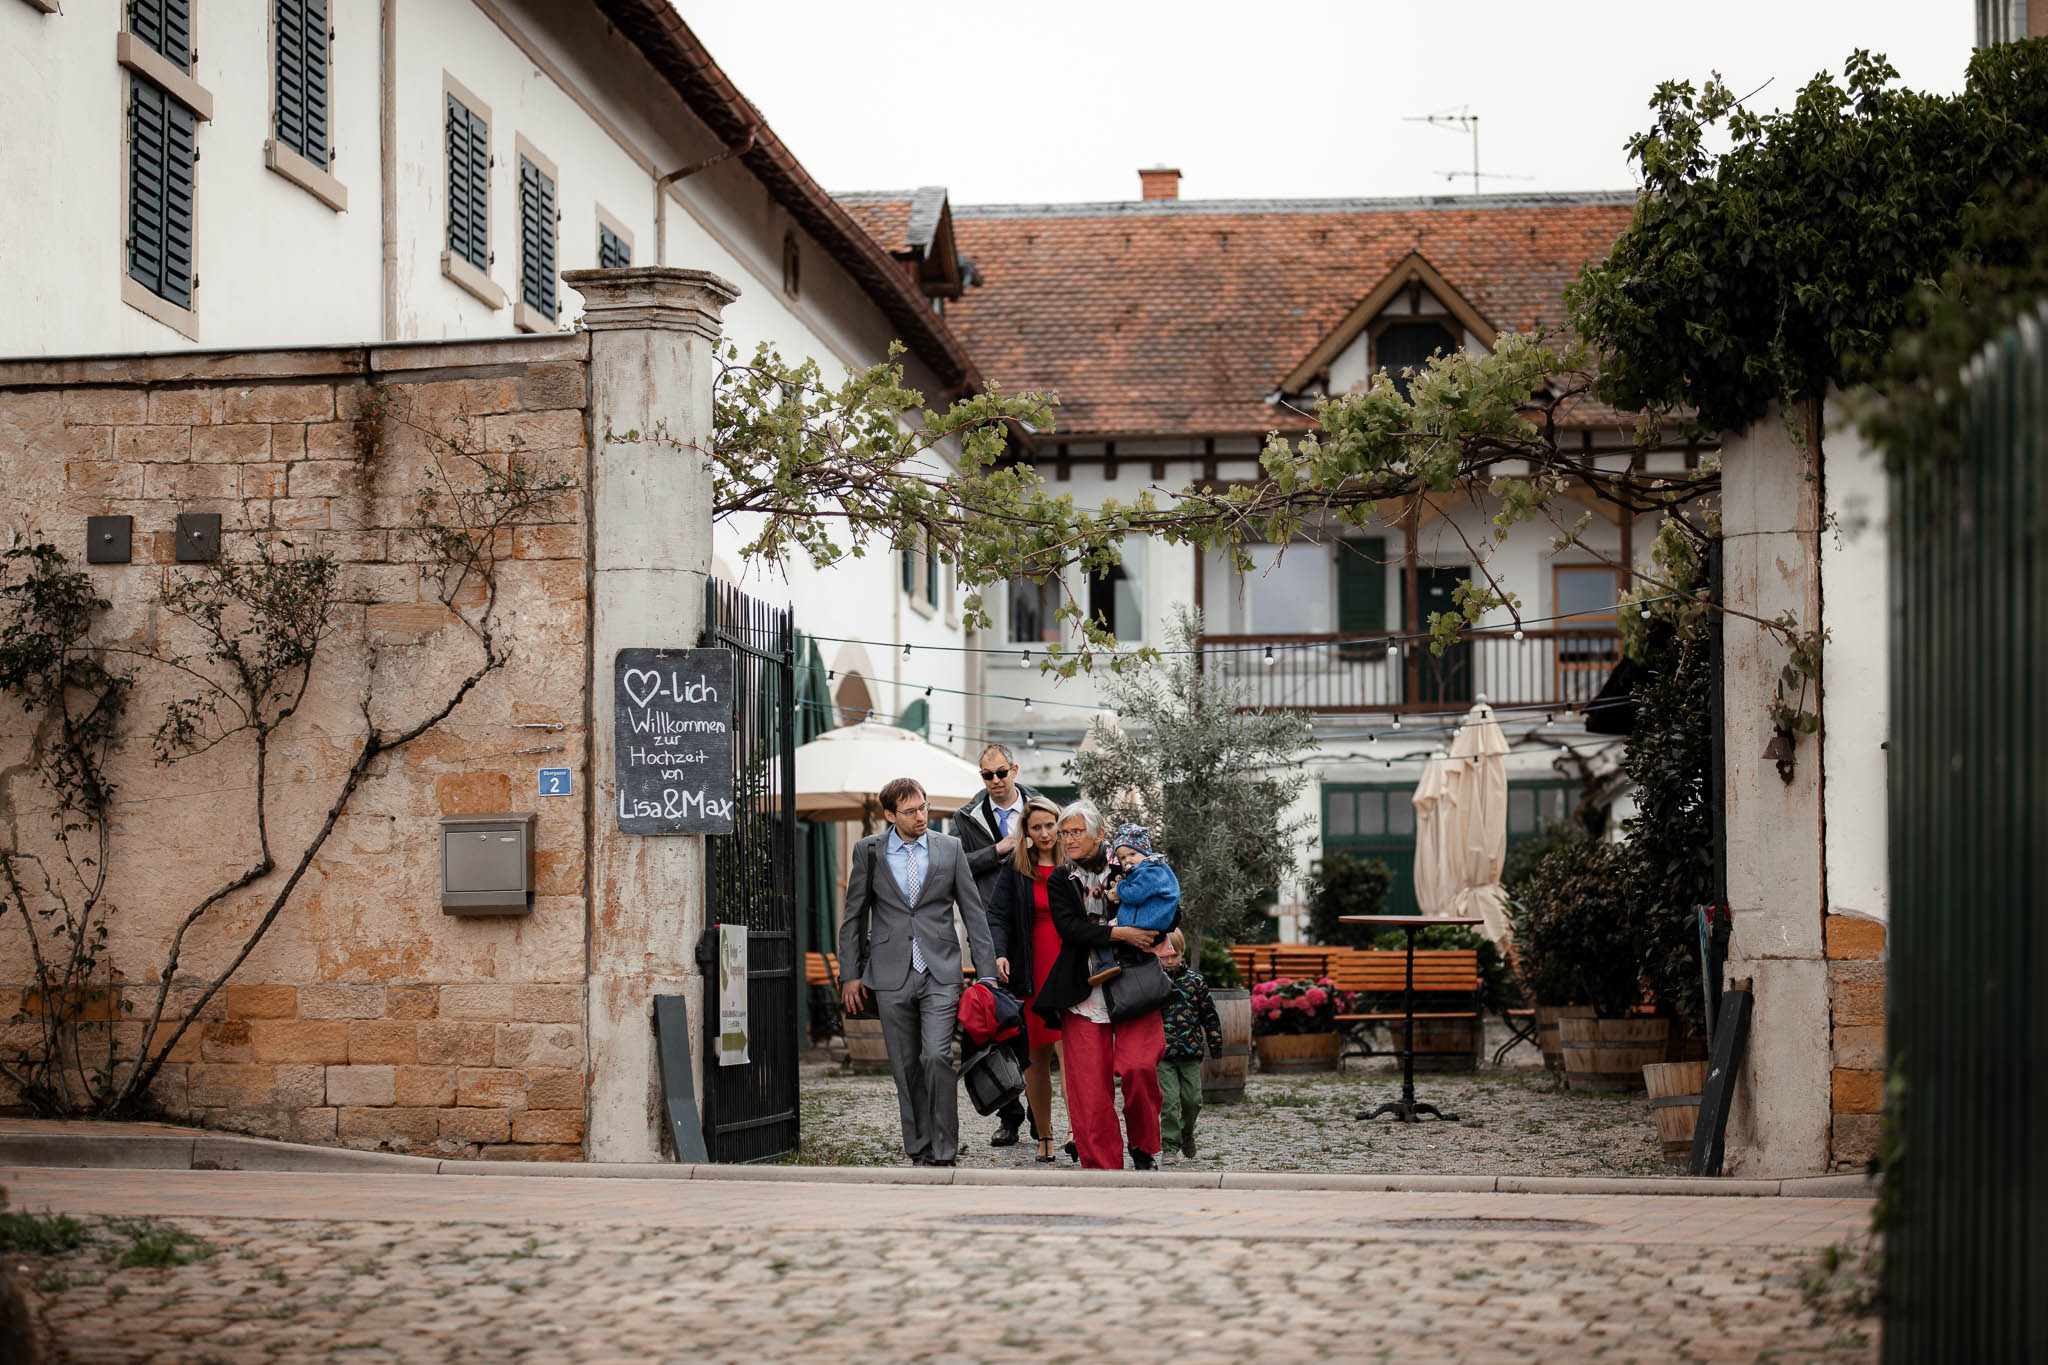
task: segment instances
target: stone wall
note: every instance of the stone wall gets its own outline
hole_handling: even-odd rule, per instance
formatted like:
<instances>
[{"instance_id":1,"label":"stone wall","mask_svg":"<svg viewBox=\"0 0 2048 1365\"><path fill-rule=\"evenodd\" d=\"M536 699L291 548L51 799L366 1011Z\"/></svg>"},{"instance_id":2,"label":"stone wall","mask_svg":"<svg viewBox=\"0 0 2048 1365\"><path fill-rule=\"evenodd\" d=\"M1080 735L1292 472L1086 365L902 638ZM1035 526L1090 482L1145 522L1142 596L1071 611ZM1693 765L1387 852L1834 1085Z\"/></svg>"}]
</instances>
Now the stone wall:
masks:
<instances>
[{"instance_id":1,"label":"stone wall","mask_svg":"<svg viewBox=\"0 0 2048 1365\"><path fill-rule=\"evenodd\" d=\"M220 512L230 557L264 539L333 555L344 568L344 615L302 703L276 736L267 813L279 870L218 904L193 927L171 992L174 1008L223 971L320 825L364 737L363 696L381 727L398 730L429 713L481 659L476 642L422 580L420 543L408 531L420 491L441 468L461 487L465 469L444 441L500 466L512 453L577 481L544 518L501 530L498 615L511 658L422 739L377 760L282 914L172 1055L152 1094L166 1114L278 1137L432 1154L576 1159L581 1153L586 1104L585 965L588 894L586 812L588 341L580 335L475 343L0 363L0 533L47 539L84 568L113 604L101 635L137 652L118 659L136 675L124 738L111 760L117 795L107 870L108 956L129 1007L113 1028L117 1058L138 1034L177 921L254 857L253 750L239 741L166 765L153 761L149 738L181 677L139 654L191 647L157 597L176 565L172 529L178 512ZM440 910L440 815L537 809L535 904L531 916L458 918ZM0 837L47 849L47 798L21 763L28 722L14 707L0 717ZM88 515L133 517L133 563L83 566ZM33 976L18 916L0 927L0 990L23 992ZM538 798L537 769L570 767L577 785L572 800ZM18 1024L4 1035L8 1056L39 1035Z\"/></svg>"}]
</instances>

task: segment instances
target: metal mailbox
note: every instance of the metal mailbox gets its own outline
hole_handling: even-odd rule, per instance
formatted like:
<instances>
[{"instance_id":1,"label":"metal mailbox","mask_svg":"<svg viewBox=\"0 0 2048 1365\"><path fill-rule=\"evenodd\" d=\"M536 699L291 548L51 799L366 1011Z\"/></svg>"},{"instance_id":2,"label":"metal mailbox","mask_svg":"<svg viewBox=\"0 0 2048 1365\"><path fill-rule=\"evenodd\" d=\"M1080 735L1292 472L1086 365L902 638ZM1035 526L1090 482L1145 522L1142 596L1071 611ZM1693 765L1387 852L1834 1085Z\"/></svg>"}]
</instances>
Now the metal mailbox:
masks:
<instances>
[{"instance_id":1,"label":"metal mailbox","mask_svg":"<svg viewBox=\"0 0 2048 1365\"><path fill-rule=\"evenodd\" d=\"M534 812L442 816L442 906L444 913L458 915L528 915L533 909L533 840Z\"/></svg>"}]
</instances>

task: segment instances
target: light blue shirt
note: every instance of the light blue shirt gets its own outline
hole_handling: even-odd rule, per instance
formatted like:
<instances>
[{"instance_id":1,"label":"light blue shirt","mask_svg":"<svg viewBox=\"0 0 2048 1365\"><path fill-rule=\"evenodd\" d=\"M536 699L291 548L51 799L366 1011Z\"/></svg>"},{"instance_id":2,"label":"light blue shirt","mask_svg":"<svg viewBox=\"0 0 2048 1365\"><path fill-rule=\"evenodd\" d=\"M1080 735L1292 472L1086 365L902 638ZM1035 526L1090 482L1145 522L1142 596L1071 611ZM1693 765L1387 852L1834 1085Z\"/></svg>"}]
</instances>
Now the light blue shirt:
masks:
<instances>
[{"instance_id":1,"label":"light blue shirt","mask_svg":"<svg viewBox=\"0 0 2048 1365\"><path fill-rule=\"evenodd\" d=\"M892 828L886 840L885 848L900 888L909 898L912 883L911 874L914 868L916 874L916 884L921 890L929 865L928 833L911 842L904 841L898 831Z\"/></svg>"}]
</instances>

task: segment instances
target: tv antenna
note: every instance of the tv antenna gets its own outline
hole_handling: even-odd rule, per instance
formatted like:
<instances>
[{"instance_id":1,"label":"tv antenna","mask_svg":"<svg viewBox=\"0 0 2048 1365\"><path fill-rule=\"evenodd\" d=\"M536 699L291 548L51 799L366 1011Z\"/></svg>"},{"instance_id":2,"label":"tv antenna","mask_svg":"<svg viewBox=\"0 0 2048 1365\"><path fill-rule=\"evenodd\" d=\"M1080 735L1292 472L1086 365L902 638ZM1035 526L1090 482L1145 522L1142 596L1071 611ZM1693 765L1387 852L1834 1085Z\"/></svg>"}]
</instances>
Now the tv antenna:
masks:
<instances>
[{"instance_id":1,"label":"tv antenna","mask_svg":"<svg viewBox=\"0 0 2048 1365\"><path fill-rule=\"evenodd\" d=\"M1479 116L1471 113L1468 105L1459 107L1455 112L1441 112L1423 116L1405 116L1402 121L1419 122L1463 133L1470 137L1472 148L1472 166L1470 171L1432 171L1450 181L1469 173L1474 194L1481 192L1483 179L1529 180L1535 177L1497 173L1483 173L1480 168L1479 131Z\"/></svg>"}]
</instances>

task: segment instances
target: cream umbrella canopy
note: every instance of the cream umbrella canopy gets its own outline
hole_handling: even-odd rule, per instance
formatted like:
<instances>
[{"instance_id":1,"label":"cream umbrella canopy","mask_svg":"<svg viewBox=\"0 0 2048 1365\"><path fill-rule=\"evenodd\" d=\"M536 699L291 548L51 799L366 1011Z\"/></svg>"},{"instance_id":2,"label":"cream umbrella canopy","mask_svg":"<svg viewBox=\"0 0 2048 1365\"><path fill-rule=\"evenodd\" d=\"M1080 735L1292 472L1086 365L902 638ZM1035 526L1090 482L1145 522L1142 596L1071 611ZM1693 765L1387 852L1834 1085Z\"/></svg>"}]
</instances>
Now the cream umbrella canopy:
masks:
<instances>
[{"instance_id":1,"label":"cream umbrella canopy","mask_svg":"<svg viewBox=\"0 0 2048 1365\"><path fill-rule=\"evenodd\" d=\"M933 816L950 816L982 790L978 769L950 751L909 730L870 721L829 731L796 749L796 814L812 821L859 820L870 830L880 810L876 795L884 784L897 777L913 777L925 790Z\"/></svg>"},{"instance_id":2,"label":"cream umbrella canopy","mask_svg":"<svg viewBox=\"0 0 2048 1365\"><path fill-rule=\"evenodd\" d=\"M1504 891L1499 881L1505 857L1507 788L1505 760L1509 748L1490 708L1483 702L1471 708L1450 747L1449 756L1431 761L1412 799L1416 812L1415 878L1418 903L1424 917L1471 916L1481 918L1487 936L1502 943L1508 936Z\"/></svg>"}]
</instances>

